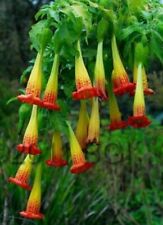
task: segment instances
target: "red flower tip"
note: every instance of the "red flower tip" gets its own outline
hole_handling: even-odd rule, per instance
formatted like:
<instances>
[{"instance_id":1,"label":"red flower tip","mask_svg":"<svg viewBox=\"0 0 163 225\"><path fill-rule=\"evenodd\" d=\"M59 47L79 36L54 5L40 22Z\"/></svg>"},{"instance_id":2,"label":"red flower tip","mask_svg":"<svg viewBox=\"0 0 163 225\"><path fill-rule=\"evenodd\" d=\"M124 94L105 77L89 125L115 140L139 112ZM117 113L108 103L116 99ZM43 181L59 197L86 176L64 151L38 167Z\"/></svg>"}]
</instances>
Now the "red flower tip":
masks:
<instances>
[{"instance_id":1,"label":"red flower tip","mask_svg":"<svg viewBox=\"0 0 163 225\"><path fill-rule=\"evenodd\" d=\"M54 158L56 159L48 160L47 159L46 163L48 166L55 167L62 167L67 165L67 161L66 161L62 159L58 159Z\"/></svg>"},{"instance_id":2,"label":"red flower tip","mask_svg":"<svg viewBox=\"0 0 163 225\"><path fill-rule=\"evenodd\" d=\"M76 91L72 93L73 99L78 100L83 99L87 99L92 98L98 96L97 89L94 87L85 87L81 88Z\"/></svg>"},{"instance_id":3,"label":"red flower tip","mask_svg":"<svg viewBox=\"0 0 163 225\"><path fill-rule=\"evenodd\" d=\"M152 95L156 93L152 90L153 89L147 88L145 89L144 90L144 94L147 95Z\"/></svg>"},{"instance_id":4,"label":"red flower tip","mask_svg":"<svg viewBox=\"0 0 163 225\"><path fill-rule=\"evenodd\" d=\"M108 100L108 95L105 91L98 89L97 88L97 93L98 97L105 101Z\"/></svg>"},{"instance_id":5,"label":"red flower tip","mask_svg":"<svg viewBox=\"0 0 163 225\"><path fill-rule=\"evenodd\" d=\"M60 106L58 105L56 104L58 103L52 103L44 101L42 101L42 106L40 107L46 108L52 110L60 110Z\"/></svg>"},{"instance_id":6,"label":"red flower tip","mask_svg":"<svg viewBox=\"0 0 163 225\"><path fill-rule=\"evenodd\" d=\"M152 90L153 89L148 88L145 88L144 90L144 94L147 95L152 95L156 93ZM134 89L130 92L130 96L134 96L135 94L136 83L134 83Z\"/></svg>"},{"instance_id":7,"label":"red flower tip","mask_svg":"<svg viewBox=\"0 0 163 225\"><path fill-rule=\"evenodd\" d=\"M20 145L16 145L18 146L16 147L19 152L27 154L36 155L40 154L41 152L37 147L36 145L32 144L18 144Z\"/></svg>"},{"instance_id":8,"label":"red flower tip","mask_svg":"<svg viewBox=\"0 0 163 225\"><path fill-rule=\"evenodd\" d=\"M16 179L18 178L9 177L8 182L13 183L27 190L31 190L31 186L30 185L26 183L21 181L22 180Z\"/></svg>"},{"instance_id":9,"label":"red flower tip","mask_svg":"<svg viewBox=\"0 0 163 225\"><path fill-rule=\"evenodd\" d=\"M109 126L109 130L113 131L114 130L126 128L128 125L129 124L125 121L113 121L115 122L111 122L111 124Z\"/></svg>"},{"instance_id":10,"label":"red flower tip","mask_svg":"<svg viewBox=\"0 0 163 225\"><path fill-rule=\"evenodd\" d=\"M86 171L95 165L93 164L95 163L85 162L84 163L76 164L73 165L70 170L71 172L72 173L77 174L82 173Z\"/></svg>"},{"instance_id":11,"label":"red flower tip","mask_svg":"<svg viewBox=\"0 0 163 225\"><path fill-rule=\"evenodd\" d=\"M135 128L140 128L145 127L149 125L150 125L151 121L149 121L149 119L144 115L140 116L132 116L128 118L128 125L129 125Z\"/></svg>"},{"instance_id":12,"label":"red flower tip","mask_svg":"<svg viewBox=\"0 0 163 225\"><path fill-rule=\"evenodd\" d=\"M44 217L44 215L40 213L35 213L27 211L23 211L19 213L21 214L20 215L26 218L31 219L43 219Z\"/></svg>"},{"instance_id":13,"label":"red flower tip","mask_svg":"<svg viewBox=\"0 0 163 225\"><path fill-rule=\"evenodd\" d=\"M40 98L39 97L35 97L31 94L27 94L25 95L21 95L17 96L18 100L24 103L33 104L40 106L42 106L42 102Z\"/></svg>"},{"instance_id":14,"label":"red flower tip","mask_svg":"<svg viewBox=\"0 0 163 225\"><path fill-rule=\"evenodd\" d=\"M115 87L114 90L115 95L120 95L120 96L126 93L132 93L135 88L135 87L134 83L129 82L124 84L123 84L120 86L119 87Z\"/></svg>"}]
</instances>

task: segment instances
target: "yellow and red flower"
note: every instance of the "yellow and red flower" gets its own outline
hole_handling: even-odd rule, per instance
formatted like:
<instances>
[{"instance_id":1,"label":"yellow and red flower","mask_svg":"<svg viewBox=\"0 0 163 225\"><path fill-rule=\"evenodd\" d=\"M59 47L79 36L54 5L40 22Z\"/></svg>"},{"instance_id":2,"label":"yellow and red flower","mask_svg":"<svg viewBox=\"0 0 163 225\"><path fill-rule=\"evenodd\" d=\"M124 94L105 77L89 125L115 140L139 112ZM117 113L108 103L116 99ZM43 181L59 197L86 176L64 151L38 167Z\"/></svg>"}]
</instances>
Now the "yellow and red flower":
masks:
<instances>
[{"instance_id":1,"label":"yellow and red flower","mask_svg":"<svg viewBox=\"0 0 163 225\"><path fill-rule=\"evenodd\" d=\"M116 40L116 39L115 35L113 35L111 43L112 49L113 65L113 69L112 80L114 88L114 93L117 95L122 95L126 93L131 93L134 88L134 84L129 81L129 78L121 60L117 45Z\"/></svg>"},{"instance_id":2,"label":"yellow and red flower","mask_svg":"<svg viewBox=\"0 0 163 225\"><path fill-rule=\"evenodd\" d=\"M88 73L83 60L80 44L80 41L78 41L77 45L77 49L79 53L79 56L76 56L75 59L75 79L77 91L73 92L72 97L73 95L73 99L79 100L84 99L93 98L93 97L98 95L97 90L96 88L92 86L92 82L91 81Z\"/></svg>"},{"instance_id":3,"label":"yellow and red flower","mask_svg":"<svg viewBox=\"0 0 163 225\"><path fill-rule=\"evenodd\" d=\"M29 155L27 155L24 161L20 166L15 176L16 177L9 177L8 181L22 187L23 188L27 190L31 190L31 186L28 183L31 172L33 159L33 156Z\"/></svg>"},{"instance_id":4,"label":"yellow and red flower","mask_svg":"<svg viewBox=\"0 0 163 225\"><path fill-rule=\"evenodd\" d=\"M136 128L145 127L149 125L151 123L145 114L145 102L144 98L143 81L143 68L141 63L139 63L138 66L138 70L137 81L135 95L134 99L133 112L133 116L129 117L128 120L128 124Z\"/></svg>"},{"instance_id":5,"label":"yellow and red flower","mask_svg":"<svg viewBox=\"0 0 163 225\"><path fill-rule=\"evenodd\" d=\"M72 160L73 164L70 170L72 174L73 173L78 174L78 173L82 173L86 171L92 167L93 165L93 163L87 162L85 158L84 153L83 153L80 145L71 127L69 123L68 122L69 133L70 147Z\"/></svg>"},{"instance_id":6,"label":"yellow and red flower","mask_svg":"<svg viewBox=\"0 0 163 225\"><path fill-rule=\"evenodd\" d=\"M67 165L67 163L64 159L63 156L62 141L60 132L56 131L55 131L53 135L52 144L51 155L51 159L47 160L46 163L48 166L61 167Z\"/></svg>"},{"instance_id":7,"label":"yellow and red flower","mask_svg":"<svg viewBox=\"0 0 163 225\"><path fill-rule=\"evenodd\" d=\"M59 55L57 54L55 54L54 61L52 67L51 73L45 90L43 99L42 104L43 102L42 107L53 110L59 110L60 108L58 104L56 103L58 91L58 78L59 62Z\"/></svg>"},{"instance_id":8,"label":"yellow and red flower","mask_svg":"<svg viewBox=\"0 0 163 225\"><path fill-rule=\"evenodd\" d=\"M97 142L96 143L98 144L99 143L100 127L100 122L99 109L99 105L98 98L93 98L92 103L92 108L90 120L89 125L88 132L87 143Z\"/></svg>"},{"instance_id":9,"label":"yellow and red flower","mask_svg":"<svg viewBox=\"0 0 163 225\"><path fill-rule=\"evenodd\" d=\"M42 102L40 98L42 82L42 62L43 54L42 52L38 52L34 65L32 70L27 84L26 91L25 95L20 95L17 97L20 101L25 103L38 105L41 106L42 104Z\"/></svg>"},{"instance_id":10,"label":"yellow and red flower","mask_svg":"<svg viewBox=\"0 0 163 225\"><path fill-rule=\"evenodd\" d=\"M106 81L105 76L105 72L103 60L103 41L100 41L98 44L96 60L94 75L95 73L95 86L97 89L98 96L104 100L106 100L108 98L105 87Z\"/></svg>"},{"instance_id":11,"label":"yellow and red flower","mask_svg":"<svg viewBox=\"0 0 163 225\"><path fill-rule=\"evenodd\" d=\"M113 92L112 86L110 83L109 88L109 106L110 122L109 129L112 131L117 129L121 129L126 127L127 126L127 122L122 120L121 116L121 112L120 112L116 97L115 98L115 94Z\"/></svg>"},{"instance_id":12,"label":"yellow and red flower","mask_svg":"<svg viewBox=\"0 0 163 225\"><path fill-rule=\"evenodd\" d=\"M153 95L154 93L154 91L150 88L148 86L147 75L145 69L144 65L143 67L142 65L142 74L143 86L144 94L147 95ZM134 64L133 79L134 77L133 81L136 88L137 78L138 70L138 66L136 62ZM132 90L134 91L129 94L132 96L133 96L135 92L135 90Z\"/></svg>"},{"instance_id":13,"label":"yellow and red flower","mask_svg":"<svg viewBox=\"0 0 163 225\"><path fill-rule=\"evenodd\" d=\"M76 136L77 138L79 143L80 143L81 148L84 149L86 148L86 141L88 133L89 118L87 110L86 103L85 101L81 101L81 104L80 109L78 123L77 121Z\"/></svg>"},{"instance_id":14,"label":"yellow and red flower","mask_svg":"<svg viewBox=\"0 0 163 225\"><path fill-rule=\"evenodd\" d=\"M37 116L37 106L35 105L33 105L33 107L31 115L30 120L27 127L24 135L23 142L22 144L17 145L17 149L20 153L21 152L28 154L36 155L41 153L37 146L38 138L38 133Z\"/></svg>"},{"instance_id":15,"label":"yellow and red flower","mask_svg":"<svg viewBox=\"0 0 163 225\"><path fill-rule=\"evenodd\" d=\"M31 219L43 219L44 217L44 215L40 213L41 201L41 167L40 163L37 167L34 183L34 184L31 191L27 204L26 210L21 212L20 211L20 215L26 218Z\"/></svg>"}]
</instances>

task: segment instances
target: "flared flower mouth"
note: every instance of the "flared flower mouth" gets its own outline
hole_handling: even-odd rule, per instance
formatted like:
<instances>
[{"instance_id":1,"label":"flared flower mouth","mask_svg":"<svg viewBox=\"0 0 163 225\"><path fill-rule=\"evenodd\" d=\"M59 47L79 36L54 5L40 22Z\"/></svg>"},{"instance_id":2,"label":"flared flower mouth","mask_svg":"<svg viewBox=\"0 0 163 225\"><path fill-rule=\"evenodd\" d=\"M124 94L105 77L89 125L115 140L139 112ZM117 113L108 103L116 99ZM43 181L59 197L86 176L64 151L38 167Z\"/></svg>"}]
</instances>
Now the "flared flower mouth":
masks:
<instances>
[{"instance_id":1,"label":"flared flower mouth","mask_svg":"<svg viewBox=\"0 0 163 225\"><path fill-rule=\"evenodd\" d=\"M39 106L42 107L42 100L38 97L36 97L32 94L24 94L26 95L21 95L17 96L18 100L22 102L23 103L27 103L33 105L34 104Z\"/></svg>"},{"instance_id":2,"label":"flared flower mouth","mask_svg":"<svg viewBox=\"0 0 163 225\"><path fill-rule=\"evenodd\" d=\"M153 90L150 88L145 88L144 90L144 94L148 96L155 94L154 90ZM134 96L135 94L136 83L133 83L135 87L134 88L130 93L130 96Z\"/></svg>"},{"instance_id":3,"label":"flared flower mouth","mask_svg":"<svg viewBox=\"0 0 163 225\"><path fill-rule=\"evenodd\" d=\"M62 167L67 165L67 161L63 159L55 158L53 159L47 160L46 163L48 166L53 167Z\"/></svg>"},{"instance_id":4,"label":"flared flower mouth","mask_svg":"<svg viewBox=\"0 0 163 225\"><path fill-rule=\"evenodd\" d=\"M104 90L99 88L98 89L96 85L97 91L97 96L101 99L105 101L108 100L108 93Z\"/></svg>"},{"instance_id":5,"label":"flared flower mouth","mask_svg":"<svg viewBox=\"0 0 163 225\"><path fill-rule=\"evenodd\" d=\"M16 178L12 177L9 177L8 182L13 183L27 190L31 190L32 189L30 185L25 182L20 180L15 177Z\"/></svg>"},{"instance_id":6,"label":"flared flower mouth","mask_svg":"<svg viewBox=\"0 0 163 225\"><path fill-rule=\"evenodd\" d=\"M120 96L126 93L132 93L134 91L135 87L135 85L134 84L130 82L125 82L127 83L121 84L118 88L115 84L114 91L115 95L120 95Z\"/></svg>"},{"instance_id":7,"label":"flared flower mouth","mask_svg":"<svg viewBox=\"0 0 163 225\"><path fill-rule=\"evenodd\" d=\"M35 213L26 211L22 211L21 213L20 211L20 215L26 218L31 219L43 219L44 217L44 215L40 213Z\"/></svg>"},{"instance_id":8,"label":"flared flower mouth","mask_svg":"<svg viewBox=\"0 0 163 225\"><path fill-rule=\"evenodd\" d=\"M144 94L147 95L152 95L156 93L152 90L153 89L147 88L145 89L144 90Z\"/></svg>"},{"instance_id":9,"label":"flared flower mouth","mask_svg":"<svg viewBox=\"0 0 163 225\"><path fill-rule=\"evenodd\" d=\"M40 148L39 150L38 147L34 144L18 144L20 145L16 145L18 146L16 147L19 152L27 154L36 155L41 154Z\"/></svg>"},{"instance_id":10,"label":"flared flower mouth","mask_svg":"<svg viewBox=\"0 0 163 225\"><path fill-rule=\"evenodd\" d=\"M73 93L72 95L74 100L88 99L91 98L96 97L98 96L97 89L94 87L85 87L81 88L74 92Z\"/></svg>"},{"instance_id":11,"label":"flared flower mouth","mask_svg":"<svg viewBox=\"0 0 163 225\"><path fill-rule=\"evenodd\" d=\"M126 128L128 125L129 124L125 121L115 121L111 122L111 124L109 126L109 130L114 131L112 130L122 129Z\"/></svg>"},{"instance_id":12,"label":"flared flower mouth","mask_svg":"<svg viewBox=\"0 0 163 225\"><path fill-rule=\"evenodd\" d=\"M71 167L70 172L71 170L71 173L77 174L82 173L88 170L95 165L93 164L95 163L85 162L83 163L75 164Z\"/></svg>"},{"instance_id":13,"label":"flared flower mouth","mask_svg":"<svg viewBox=\"0 0 163 225\"><path fill-rule=\"evenodd\" d=\"M144 115L140 116L132 116L128 118L128 125L133 127L136 128L141 128L149 126L151 123L151 121Z\"/></svg>"},{"instance_id":14,"label":"flared flower mouth","mask_svg":"<svg viewBox=\"0 0 163 225\"><path fill-rule=\"evenodd\" d=\"M47 101L44 101L43 99L41 107L44 108L51 110L54 110L59 111L60 110L60 106L56 103L51 103Z\"/></svg>"}]
</instances>

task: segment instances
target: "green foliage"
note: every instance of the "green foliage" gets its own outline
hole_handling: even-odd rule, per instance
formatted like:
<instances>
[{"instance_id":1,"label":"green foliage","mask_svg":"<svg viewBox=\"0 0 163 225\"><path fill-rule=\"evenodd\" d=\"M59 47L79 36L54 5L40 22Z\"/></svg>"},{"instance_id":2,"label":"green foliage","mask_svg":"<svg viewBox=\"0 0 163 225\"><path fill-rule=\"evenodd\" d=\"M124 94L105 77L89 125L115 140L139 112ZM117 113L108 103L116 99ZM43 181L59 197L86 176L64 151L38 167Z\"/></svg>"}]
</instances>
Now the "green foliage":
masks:
<instances>
[{"instance_id":1,"label":"green foliage","mask_svg":"<svg viewBox=\"0 0 163 225\"><path fill-rule=\"evenodd\" d=\"M29 33L32 44L32 47L36 49L38 51L44 51L46 47L52 36L52 32L48 27L48 21L44 20L40 21L34 25L33 25L31 30L30 33Z\"/></svg>"}]
</instances>

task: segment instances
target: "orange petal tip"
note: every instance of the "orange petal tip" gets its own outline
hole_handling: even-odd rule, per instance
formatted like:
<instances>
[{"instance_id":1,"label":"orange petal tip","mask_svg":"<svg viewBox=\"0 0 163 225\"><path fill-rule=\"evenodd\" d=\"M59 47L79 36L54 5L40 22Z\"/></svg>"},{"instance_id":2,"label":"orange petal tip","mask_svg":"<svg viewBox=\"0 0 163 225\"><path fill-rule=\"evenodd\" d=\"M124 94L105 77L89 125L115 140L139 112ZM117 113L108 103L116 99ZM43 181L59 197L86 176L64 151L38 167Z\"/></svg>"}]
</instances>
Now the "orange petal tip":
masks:
<instances>
[{"instance_id":1,"label":"orange petal tip","mask_svg":"<svg viewBox=\"0 0 163 225\"><path fill-rule=\"evenodd\" d=\"M13 183L27 190L31 190L32 189L30 185L21 181L22 180L16 179L18 178L9 177L8 182Z\"/></svg>"},{"instance_id":2,"label":"orange petal tip","mask_svg":"<svg viewBox=\"0 0 163 225\"><path fill-rule=\"evenodd\" d=\"M27 154L36 155L41 154L41 151L36 147L38 146L31 144L33 145L27 144L18 144L20 145L16 145L18 146L16 147L19 152Z\"/></svg>"},{"instance_id":3,"label":"orange petal tip","mask_svg":"<svg viewBox=\"0 0 163 225\"><path fill-rule=\"evenodd\" d=\"M128 125L129 125L135 128L141 128L149 126L151 123L151 121L144 115L140 116L132 116L128 118Z\"/></svg>"},{"instance_id":4,"label":"orange petal tip","mask_svg":"<svg viewBox=\"0 0 163 225\"><path fill-rule=\"evenodd\" d=\"M77 174L82 173L86 171L95 165L93 164L95 163L86 162L81 164L76 164L72 166L70 170L72 172L70 173Z\"/></svg>"},{"instance_id":5,"label":"orange petal tip","mask_svg":"<svg viewBox=\"0 0 163 225\"><path fill-rule=\"evenodd\" d=\"M20 215L26 218L31 219L43 219L44 217L44 215L40 213L34 213L26 211L22 211L21 213L20 211Z\"/></svg>"},{"instance_id":6,"label":"orange petal tip","mask_svg":"<svg viewBox=\"0 0 163 225\"><path fill-rule=\"evenodd\" d=\"M53 167L62 167L67 165L67 161L66 161L62 159L57 160L59 159L55 160L47 160L46 163L48 166Z\"/></svg>"}]
</instances>

